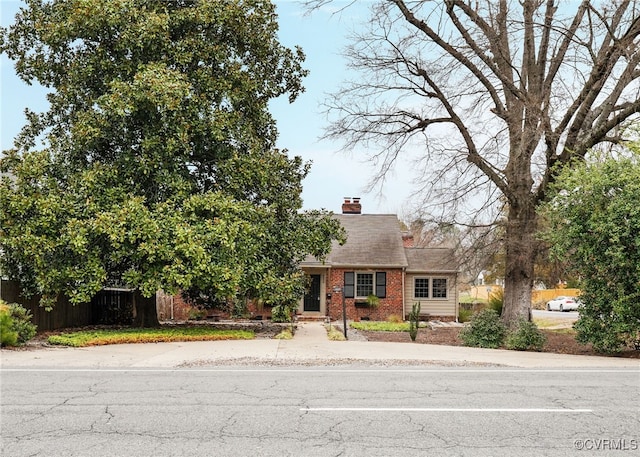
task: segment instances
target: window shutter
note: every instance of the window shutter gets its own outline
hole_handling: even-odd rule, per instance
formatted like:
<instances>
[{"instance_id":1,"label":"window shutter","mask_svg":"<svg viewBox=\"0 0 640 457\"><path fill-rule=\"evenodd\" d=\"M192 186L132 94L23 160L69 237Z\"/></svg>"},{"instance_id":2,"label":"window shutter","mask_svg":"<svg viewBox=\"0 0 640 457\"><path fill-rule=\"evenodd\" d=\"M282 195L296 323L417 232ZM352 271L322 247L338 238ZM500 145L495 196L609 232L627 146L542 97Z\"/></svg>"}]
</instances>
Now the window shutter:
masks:
<instances>
[{"instance_id":1,"label":"window shutter","mask_svg":"<svg viewBox=\"0 0 640 457\"><path fill-rule=\"evenodd\" d=\"M355 279L355 272L344 272L344 288L343 292L345 298L354 298L355 294L354 295L355 289L354 291Z\"/></svg>"},{"instance_id":2,"label":"window shutter","mask_svg":"<svg viewBox=\"0 0 640 457\"><path fill-rule=\"evenodd\" d=\"M380 298L386 298L386 272L376 272L376 291L375 295Z\"/></svg>"}]
</instances>

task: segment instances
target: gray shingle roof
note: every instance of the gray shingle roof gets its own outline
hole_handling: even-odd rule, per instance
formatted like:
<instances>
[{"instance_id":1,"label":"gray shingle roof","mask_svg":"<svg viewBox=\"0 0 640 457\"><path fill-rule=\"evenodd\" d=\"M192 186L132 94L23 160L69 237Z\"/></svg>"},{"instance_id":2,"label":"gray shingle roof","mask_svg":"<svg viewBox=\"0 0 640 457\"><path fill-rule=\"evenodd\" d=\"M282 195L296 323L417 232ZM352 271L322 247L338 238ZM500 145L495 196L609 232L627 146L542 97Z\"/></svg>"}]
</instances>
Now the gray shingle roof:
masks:
<instances>
[{"instance_id":1,"label":"gray shingle roof","mask_svg":"<svg viewBox=\"0 0 640 457\"><path fill-rule=\"evenodd\" d=\"M434 272L445 273L456 272L458 269L453 250L449 248L405 248L405 253L408 263L407 272Z\"/></svg>"},{"instance_id":2,"label":"gray shingle roof","mask_svg":"<svg viewBox=\"0 0 640 457\"><path fill-rule=\"evenodd\" d=\"M347 242L342 246L334 245L328 259L333 266L392 267L404 267L408 265L403 246L400 225L396 215L361 214L348 215L340 214L335 216L347 232Z\"/></svg>"},{"instance_id":3,"label":"gray shingle roof","mask_svg":"<svg viewBox=\"0 0 640 457\"><path fill-rule=\"evenodd\" d=\"M453 272L457 271L453 250L446 248L404 248L402 238L402 232L399 221L396 215L373 214L338 214L333 215L347 231L347 242L341 246L335 241L330 252L323 265L339 267L401 268L406 267L408 272ZM323 264L313 257L309 256L301 265L305 267L319 266Z\"/></svg>"}]
</instances>

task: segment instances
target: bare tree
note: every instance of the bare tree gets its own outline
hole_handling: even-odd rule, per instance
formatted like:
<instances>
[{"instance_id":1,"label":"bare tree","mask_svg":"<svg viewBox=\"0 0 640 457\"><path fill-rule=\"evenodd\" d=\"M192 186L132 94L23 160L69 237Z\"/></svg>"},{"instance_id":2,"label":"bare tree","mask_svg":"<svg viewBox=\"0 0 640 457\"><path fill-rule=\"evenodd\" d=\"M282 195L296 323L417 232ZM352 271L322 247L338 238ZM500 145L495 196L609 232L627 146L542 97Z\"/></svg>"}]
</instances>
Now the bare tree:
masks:
<instances>
[{"instance_id":1,"label":"bare tree","mask_svg":"<svg viewBox=\"0 0 640 457\"><path fill-rule=\"evenodd\" d=\"M640 107L638 79L640 75L640 3L636 0L561 2L557 0L466 0L425 1L381 0L374 5L368 26L356 33L346 53L352 68L360 71L360 78L337 91L327 103L331 122L326 137L344 140L346 150L357 145L367 147L378 166L377 181L383 180L396 161L404 160L408 151L417 152L416 169L420 170L417 189L432 213L451 220L482 218L488 221L507 205L504 320L510 324L520 317L529 318L536 246L537 205L544 200L558 170L583 157L596 145L621 143L624 126L637 118ZM482 201L482 210L470 211Z\"/></svg>"},{"instance_id":2,"label":"bare tree","mask_svg":"<svg viewBox=\"0 0 640 457\"><path fill-rule=\"evenodd\" d=\"M453 251L459 270L459 284L465 284L472 285L478 277L481 272L502 264L503 252L503 231L491 225L479 226L479 225L463 227L451 224L439 224L433 221L428 221L421 219L417 219L404 223L405 232L412 237L413 245L417 247L431 247L448 248Z\"/></svg>"}]
</instances>

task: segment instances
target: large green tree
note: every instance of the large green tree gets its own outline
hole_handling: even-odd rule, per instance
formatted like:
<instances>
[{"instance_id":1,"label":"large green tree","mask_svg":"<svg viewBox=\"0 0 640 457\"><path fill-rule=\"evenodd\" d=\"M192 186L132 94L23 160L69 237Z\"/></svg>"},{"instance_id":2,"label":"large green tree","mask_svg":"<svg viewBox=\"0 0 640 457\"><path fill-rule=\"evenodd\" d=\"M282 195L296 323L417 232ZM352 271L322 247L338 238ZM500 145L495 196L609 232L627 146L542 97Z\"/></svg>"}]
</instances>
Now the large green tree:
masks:
<instances>
[{"instance_id":1,"label":"large green tree","mask_svg":"<svg viewBox=\"0 0 640 457\"><path fill-rule=\"evenodd\" d=\"M60 293L68 294L73 302L85 301L110 282L125 283L147 297L160 288L168 290L199 288L223 298L240 294L291 304L305 285L296 263L307 254L324 255L341 231L327 213L301 213L301 182L310 168L275 148L276 125L268 110L269 100L286 94L292 102L301 90L303 52L282 47L277 40L277 17L271 1L255 0L27 0L10 27L0 32L0 50L14 60L17 74L29 84L35 81L49 89L49 109L43 113L28 112L28 122L15 140L15 148L4 152L0 168L7 174L0 185L0 246L3 271L21 281L27 291L43 294L43 304L51 306ZM154 308L136 308L138 325L154 325L157 321Z\"/></svg>"},{"instance_id":2,"label":"large green tree","mask_svg":"<svg viewBox=\"0 0 640 457\"><path fill-rule=\"evenodd\" d=\"M636 144L632 146L634 156L624 158L609 158L588 163L577 164L572 170L567 169L559 175L555 188L555 196L544 208L544 213L549 222L546 238L552 243L553 253L574 269L581 277L581 300L583 304L576 327L578 340L585 343L592 343L595 348L604 351L617 351L633 343L640 346L640 205L640 145Z\"/></svg>"},{"instance_id":3,"label":"large green tree","mask_svg":"<svg viewBox=\"0 0 640 457\"><path fill-rule=\"evenodd\" d=\"M332 121L326 135L343 140L347 149L364 146L378 166L380 181L398 160L412 160L417 174L415 182L426 214L437 219L473 224L490 223L501 208L506 207L505 236L505 304L502 317L510 325L530 316L538 218L535 208L547 198L548 187L558 170L599 144L622 142L620 127L638 117L640 102L637 89L640 76L640 9L637 0L587 0L567 2L556 0L452 0L434 1L380 0L372 3L370 20L354 33L353 43L345 52L351 66L360 73L327 102ZM308 0L316 6L332 0Z\"/></svg>"}]
</instances>

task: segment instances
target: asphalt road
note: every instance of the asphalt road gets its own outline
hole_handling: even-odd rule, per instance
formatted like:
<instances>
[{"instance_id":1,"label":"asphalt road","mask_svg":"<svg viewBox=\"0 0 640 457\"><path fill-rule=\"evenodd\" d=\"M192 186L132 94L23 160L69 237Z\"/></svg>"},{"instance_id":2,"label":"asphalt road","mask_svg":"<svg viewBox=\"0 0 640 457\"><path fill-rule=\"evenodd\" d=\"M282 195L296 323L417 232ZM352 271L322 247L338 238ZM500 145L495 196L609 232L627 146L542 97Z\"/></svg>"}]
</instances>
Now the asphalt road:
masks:
<instances>
[{"instance_id":1,"label":"asphalt road","mask_svg":"<svg viewBox=\"0 0 640 457\"><path fill-rule=\"evenodd\" d=\"M1 397L2 455L15 457L190 456L511 456L640 455L640 370L535 370L484 368L423 369L401 368L238 368L198 369L119 369L77 370L5 369L1 371Z\"/></svg>"},{"instance_id":2,"label":"asphalt road","mask_svg":"<svg viewBox=\"0 0 640 457\"><path fill-rule=\"evenodd\" d=\"M556 311L536 310L532 310L533 318L556 319L561 320L574 321L579 318L579 312L577 311L562 312Z\"/></svg>"}]
</instances>

